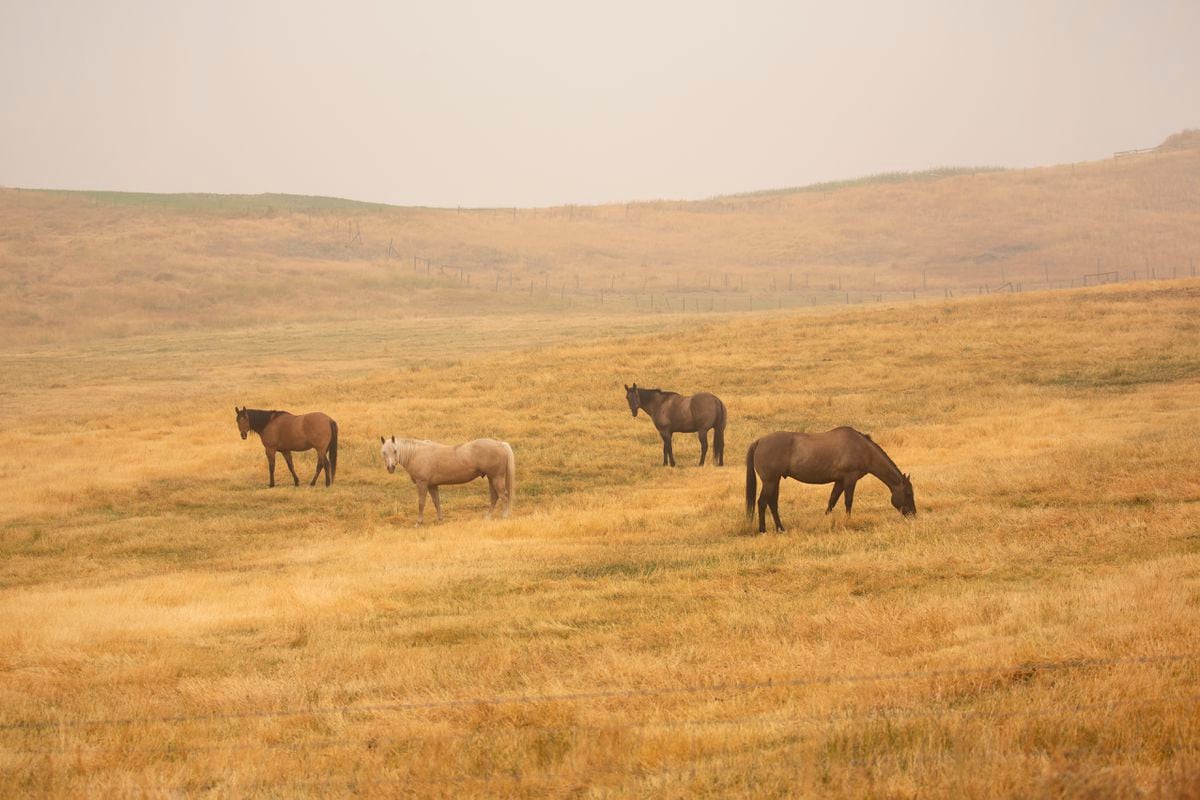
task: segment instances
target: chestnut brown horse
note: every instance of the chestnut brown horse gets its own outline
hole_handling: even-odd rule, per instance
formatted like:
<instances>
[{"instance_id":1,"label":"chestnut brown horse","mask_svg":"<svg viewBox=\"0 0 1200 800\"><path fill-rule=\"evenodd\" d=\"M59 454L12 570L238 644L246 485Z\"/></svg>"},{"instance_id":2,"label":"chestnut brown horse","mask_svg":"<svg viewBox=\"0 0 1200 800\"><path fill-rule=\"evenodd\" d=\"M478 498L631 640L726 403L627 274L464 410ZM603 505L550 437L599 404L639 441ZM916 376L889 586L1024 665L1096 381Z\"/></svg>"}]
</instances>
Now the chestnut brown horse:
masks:
<instances>
[{"instance_id":1,"label":"chestnut brown horse","mask_svg":"<svg viewBox=\"0 0 1200 800\"><path fill-rule=\"evenodd\" d=\"M337 464L338 428L336 421L319 411L296 416L286 411L240 408L235 407L237 423L242 439L246 439L249 432L254 431L259 435L267 456L269 471L269 487L274 487L275 457L277 452L282 455L297 487L299 480L292 461L291 452L315 449L317 453L317 468L309 486L314 486L323 469L325 473L325 485L329 487L335 475Z\"/></svg>"},{"instance_id":2,"label":"chestnut brown horse","mask_svg":"<svg viewBox=\"0 0 1200 800\"><path fill-rule=\"evenodd\" d=\"M438 486L467 483L485 475L489 485L490 503L488 515L490 519L500 498L505 499L502 517L509 518L515 493L515 460L513 450L508 443L488 438L473 440L454 447L426 440L387 438L381 437L381 454L388 472L393 474L398 465L408 472L418 491L418 526L422 524L427 493L433 500L439 522L443 520Z\"/></svg>"},{"instance_id":3,"label":"chestnut brown horse","mask_svg":"<svg viewBox=\"0 0 1200 800\"><path fill-rule=\"evenodd\" d=\"M705 392L686 397L674 392L640 388L634 382L633 387L626 385L626 398L632 415L636 417L640 408L651 418L663 441L663 466L675 466L672 442L673 432L697 433L701 449L699 465L704 465L708 447L708 431L713 430L714 462L716 466L723 466L724 444L724 434L727 418L725 404L713 394Z\"/></svg>"},{"instance_id":4,"label":"chestnut brown horse","mask_svg":"<svg viewBox=\"0 0 1200 800\"><path fill-rule=\"evenodd\" d=\"M757 475L762 478L763 486L757 502L759 533L765 533L765 512L769 506L777 532L784 532L778 509L779 484L783 477L809 484L834 484L826 512L830 513L844 492L846 513L851 513L856 482L867 474L872 474L890 488L892 505L905 516L915 515L916 510L912 484L908 475L902 473L889 456L868 436L848 427L839 427L824 433L812 434L778 431L763 437L750 444L746 461L746 508L748 517L753 518Z\"/></svg>"}]
</instances>

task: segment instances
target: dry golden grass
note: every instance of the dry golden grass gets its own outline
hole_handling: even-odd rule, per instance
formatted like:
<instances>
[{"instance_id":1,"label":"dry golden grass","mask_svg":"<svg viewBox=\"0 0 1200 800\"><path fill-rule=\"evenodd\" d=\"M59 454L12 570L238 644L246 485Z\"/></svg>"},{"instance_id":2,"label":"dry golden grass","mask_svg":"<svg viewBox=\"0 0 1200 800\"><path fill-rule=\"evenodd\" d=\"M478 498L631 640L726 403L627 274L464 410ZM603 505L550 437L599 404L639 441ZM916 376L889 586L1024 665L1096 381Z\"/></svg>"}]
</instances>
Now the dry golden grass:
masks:
<instances>
[{"instance_id":1,"label":"dry golden grass","mask_svg":"<svg viewBox=\"0 0 1200 800\"><path fill-rule=\"evenodd\" d=\"M1196 796L1200 778L1200 486L1195 428L1200 371L1200 282L1189 280L1059 292L735 316L500 313L433 320L374 313L359 321L235 328L240 317L202 330L4 348L0 529L0 794L13 795L284 796L349 794L439 796ZM843 423L871 432L915 481L920 516L903 520L872 478L861 483L853 519L822 515L828 488L785 484L781 504L788 535L751 536L742 512L743 452L753 438L775 428L822 430ZM378 433L456 441L487 434L515 444L519 479L514 519L486 523L483 485L445 490L446 523L414 530L415 490L380 466ZM236 438L233 404L327 411L342 424L342 455L333 489L268 489L261 446ZM730 407L727 467L696 469L694 438L677 438L678 470L661 469L654 431L624 408L622 381L714 392Z\"/></svg>"},{"instance_id":2,"label":"dry golden grass","mask_svg":"<svg viewBox=\"0 0 1200 800\"><path fill-rule=\"evenodd\" d=\"M436 316L644 312L652 301L656 310L742 310L960 295L1018 283L1025 289L1081 283L1086 273L1117 271L1121 280L1194 276L1200 256L1200 146L1182 134L1171 139L1178 147L1134 158L1016 171L881 177L819 187L683 202L535 209L447 210L377 206L334 200L274 195L255 197L137 195L0 190L0 331L9 343L25 344L290 322L347 321L409 313Z\"/></svg>"}]
</instances>

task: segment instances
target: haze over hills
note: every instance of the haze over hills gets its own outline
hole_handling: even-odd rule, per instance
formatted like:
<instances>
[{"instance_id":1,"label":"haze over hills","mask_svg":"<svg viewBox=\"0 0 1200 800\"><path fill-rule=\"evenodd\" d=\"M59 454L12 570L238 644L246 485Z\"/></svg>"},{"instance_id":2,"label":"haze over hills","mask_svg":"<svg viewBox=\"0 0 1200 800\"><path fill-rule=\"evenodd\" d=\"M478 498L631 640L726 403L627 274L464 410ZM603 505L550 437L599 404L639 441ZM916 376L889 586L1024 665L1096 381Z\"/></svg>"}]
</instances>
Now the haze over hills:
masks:
<instances>
[{"instance_id":1,"label":"haze over hills","mask_svg":"<svg viewBox=\"0 0 1200 800\"><path fill-rule=\"evenodd\" d=\"M1022 170L944 169L701 200L524 209L445 209L394 207L346 200L285 195L152 195L0 189L0 312L7 341L29 343L185 329L353 319L377 312L446 315L525 311L713 311L860 302L1194 274L1200 251L1200 134L1186 130L1150 152L1102 161Z\"/></svg>"},{"instance_id":2,"label":"haze over hills","mask_svg":"<svg viewBox=\"0 0 1200 800\"><path fill-rule=\"evenodd\" d=\"M470 796L909 796L917 786L936 797L1181 796L1200 783L1198 491L1194 423L1200 364L1198 280L1144 281L1189 272L1200 226L1200 149L1184 146L1102 162L1017 171L949 170L684 202L484 210L394 208L323 198L0 191L0 405L5 501L0 507L0 794L68 796L126 793L271 797L418 787ZM863 480L852 512L824 513L830 488L788 481L780 501L787 534L748 535L744 457L751 442L774 430L820 431L844 424L871 434L916 485L917 517L897 515L882 483ZM381 435L458 442L485 435L512 443L518 459L514 517L486 522L482 484L446 488L446 521L417 528L413 483L381 465ZM238 436L233 405L327 413L340 422L339 464L332 487L267 486L263 446ZM726 466L696 468L697 439L676 435L677 469L660 467L661 438L643 416L631 418L624 383L718 393L729 409ZM1121 285L1047 292L1029 290L1113 280ZM298 451L297 468L306 481L314 459Z\"/></svg>"}]
</instances>

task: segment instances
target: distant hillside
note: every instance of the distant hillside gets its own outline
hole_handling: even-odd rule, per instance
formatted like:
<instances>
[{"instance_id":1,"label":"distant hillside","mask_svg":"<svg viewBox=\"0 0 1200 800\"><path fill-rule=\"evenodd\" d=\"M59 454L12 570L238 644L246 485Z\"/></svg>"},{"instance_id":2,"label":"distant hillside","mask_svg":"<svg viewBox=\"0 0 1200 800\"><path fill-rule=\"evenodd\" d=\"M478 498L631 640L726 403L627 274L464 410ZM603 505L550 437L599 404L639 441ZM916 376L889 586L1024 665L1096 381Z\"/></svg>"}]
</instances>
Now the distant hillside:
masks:
<instances>
[{"instance_id":1,"label":"distant hillside","mask_svg":"<svg viewBox=\"0 0 1200 800\"><path fill-rule=\"evenodd\" d=\"M953 169L890 175L687 202L660 202L526 209L440 209L395 207L347 200L277 194L246 196L0 190L0 331L11 344L157 331L362 318L375 314L476 314L480 313L741 310L1072 285L1089 281L1190 275L1200 259L1200 133L1184 130L1152 152L1095 162L1023 170Z\"/></svg>"}]
</instances>

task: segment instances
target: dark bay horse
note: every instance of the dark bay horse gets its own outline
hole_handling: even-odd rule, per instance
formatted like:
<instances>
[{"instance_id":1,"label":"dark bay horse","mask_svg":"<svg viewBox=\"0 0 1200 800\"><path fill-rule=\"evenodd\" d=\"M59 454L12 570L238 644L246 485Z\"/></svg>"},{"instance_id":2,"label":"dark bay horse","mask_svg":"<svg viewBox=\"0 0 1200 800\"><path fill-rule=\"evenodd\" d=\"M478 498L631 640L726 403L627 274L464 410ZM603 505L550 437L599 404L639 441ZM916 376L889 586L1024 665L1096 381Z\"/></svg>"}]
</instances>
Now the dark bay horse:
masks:
<instances>
[{"instance_id":1,"label":"dark bay horse","mask_svg":"<svg viewBox=\"0 0 1200 800\"><path fill-rule=\"evenodd\" d=\"M291 452L317 449L317 468L309 486L314 486L323 469L325 473L325 486L330 485L336 472L337 460L338 427L336 422L323 413L317 412L295 415L285 411L240 408L235 407L238 428L243 440L251 430L258 434L266 452L269 469L269 487L274 487L275 456L278 451L282 455L293 477L295 485L299 487L299 479L294 468Z\"/></svg>"},{"instance_id":2,"label":"dark bay horse","mask_svg":"<svg viewBox=\"0 0 1200 800\"><path fill-rule=\"evenodd\" d=\"M867 474L872 474L890 488L892 505L905 516L916 515L916 510L912 484L908 475L904 475L883 449L868 436L848 427L839 427L824 433L812 434L778 431L767 435L750 444L746 461L746 516L753 518L757 475L762 478L763 486L758 499L758 531L765 534L765 512L769 506L777 532L784 532L778 509L779 485L783 477L810 484L834 483L826 513L830 513L844 492L846 513L851 513L856 482Z\"/></svg>"},{"instance_id":3,"label":"dark bay horse","mask_svg":"<svg viewBox=\"0 0 1200 800\"><path fill-rule=\"evenodd\" d=\"M640 388L635 384L631 387L625 385L627 401L633 417L637 416L639 409L643 409L651 419L663 440L663 466L675 466L672 442L673 432L697 433L701 449L699 465L704 465L708 447L708 430L713 430L714 463L718 466L723 466L724 434L727 418L725 404L714 395L706 392L687 397L674 392Z\"/></svg>"}]
</instances>

